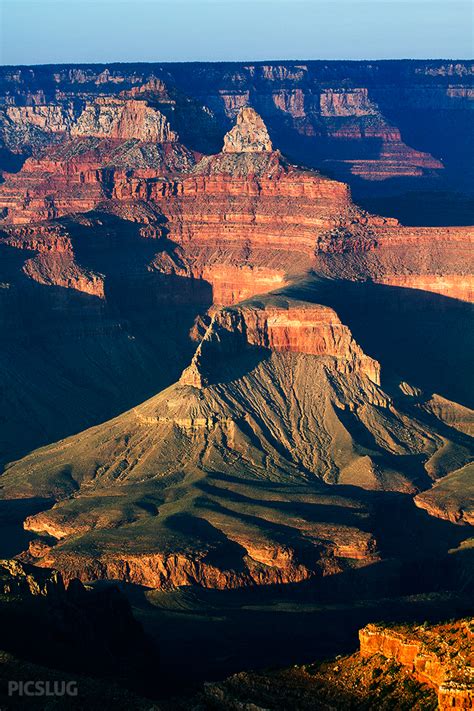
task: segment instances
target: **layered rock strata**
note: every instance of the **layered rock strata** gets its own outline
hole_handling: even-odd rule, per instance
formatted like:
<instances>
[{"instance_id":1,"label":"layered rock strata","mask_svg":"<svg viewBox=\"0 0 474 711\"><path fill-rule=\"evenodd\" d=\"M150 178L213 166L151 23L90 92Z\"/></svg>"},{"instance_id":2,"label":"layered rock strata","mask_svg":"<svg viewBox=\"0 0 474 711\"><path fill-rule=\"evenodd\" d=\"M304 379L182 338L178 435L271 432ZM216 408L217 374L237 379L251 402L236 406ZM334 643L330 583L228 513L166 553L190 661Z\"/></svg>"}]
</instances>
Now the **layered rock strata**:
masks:
<instances>
[{"instance_id":1,"label":"layered rock strata","mask_svg":"<svg viewBox=\"0 0 474 711\"><path fill-rule=\"evenodd\" d=\"M204 708L219 711L237 709L244 704L254 708L292 708L305 711L316 708L361 709L409 709L420 711L427 708L452 709L471 709L473 700L472 663L469 645L472 639L471 620L455 620L450 625L430 627L425 623L423 632L416 625L391 628L380 625L373 625L361 630L361 651L350 655L339 655L335 658L303 664L295 664L285 669L270 669L240 672L224 680L208 683L194 701ZM435 656L421 641L422 637L430 640L433 647L443 648L448 659L439 657L433 665ZM450 675L457 666L460 672L457 681L438 683L437 676ZM432 674L436 678L428 682L425 675L414 670L413 657L417 668ZM378 632L380 644L376 643L374 637L369 637L369 630ZM466 662L463 670L461 658Z\"/></svg>"},{"instance_id":2,"label":"layered rock strata","mask_svg":"<svg viewBox=\"0 0 474 711\"><path fill-rule=\"evenodd\" d=\"M429 290L464 300L472 300L472 277L469 266L472 255L472 231L468 228L403 228L393 220L367 215L353 206L347 186L290 165L273 149L262 120L252 109L241 110L236 126L226 135L223 153L201 159L196 165L194 156L177 142L175 135L161 113L136 99L104 99L85 109L75 129L81 136L47 151L43 159L29 159L20 173L12 175L0 189L0 204L6 216L6 223L25 223L40 219L47 220L72 212L104 208L130 219L156 223L155 234L164 234L190 253L189 268L194 275L215 283L215 303L234 303L283 280L284 275L313 268L333 277L369 279L386 284ZM229 287L218 263L224 262L226 270L242 264L241 276L229 274ZM276 250L287 254L275 271L268 264L275 261ZM262 285L253 290L248 283L254 277L244 269L256 269L255 276ZM140 214L139 204L153 207L147 216ZM214 249L213 266L207 264L210 246ZM152 136L165 142L150 143ZM196 250L205 250L206 256L199 256ZM338 263L338 255L345 255L342 262Z\"/></svg>"},{"instance_id":3,"label":"layered rock strata","mask_svg":"<svg viewBox=\"0 0 474 711\"><path fill-rule=\"evenodd\" d=\"M198 348L191 365L184 371L180 383L201 387L206 384L206 370L215 358L231 357L247 347L265 348L277 352L289 352L306 354L316 356L328 356L337 360L340 372L356 372L366 376L380 386L380 367L378 363L364 354L361 348L355 343L348 328L341 323L332 309L317 305L310 305L303 302L290 304L282 298L281 305L270 305L263 308L259 305L241 306L226 310L219 310L213 317L211 323Z\"/></svg>"},{"instance_id":4,"label":"layered rock strata","mask_svg":"<svg viewBox=\"0 0 474 711\"><path fill-rule=\"evenodd\" d=\"M372 227L371 231L374 241L371 249L360 250L348 248L355 242L346 239L342 240L341 248L337 248L338 240L329 235L325 243L329 246L318 250L315 256L314 267L315 271L328 277L362 281L369 279L374 282L391 286L424 290L468 302L474 301L474 288L472 268L473 259L474 231L471 227L422 228L386 225Z\"/></svg>"},{"instance_id":5,"label":"layered rock strata","mask_svg":"<svg viewBox=\"0 0 474 711\"><path fill-rule=\"evenodd\" d=\"M46 150L41 155L28 158L20 171L11 175L1 189L3 196L1 206L8 217L9 222L22 224L37 220L49 220L71 212L85 212L93 209L102 201L112 196L115 185L125 182L133 185L131 168L137 171L135 181L156 178L171 173L185 171L195 163L194 154L179 143L176 132L172 131L167 119L159 110L148 105L146 101L123 98L101 98L86 105L83 111L70 128L68 137Z\"/></svg>"},{"instance_id":6,"label":"layered rock strata","mask_svg":"<svg viewBox=\"0 0 474 711\"><path fill-rule=\"evenodd\" d=\"M176 107L162 81L185 94L184 108L188 124L196 118L189 96L204 110L209 121L202 125L223 135L225 120L233 119L242 107L252 106L262 114L271 131L279 133L284 150L295 159L320 169L328 159L339 177L350 180L355 188L373 192L385 183L388 190L404 190L403 186L430 185L467 185L472 144L469 137L470 113L472 106L472 67L469 62L402 61L386 63L306 62L251 63L228 65L203 65L183 68L178 65L114 66L91 66L7 68L0 74L0 99L8 106L33 106L64 105L71 101L92 101L99 96L119 92L132 98L153 97ZM205 132L201 130L201 146L207 142Z\"/></svg>"},{"instance_id":7,"label":"layered rock strata","mask_svg":"<svg viewBox=\"0 0 474 711\"><path fill-rule=\"evenodd\" d=\"M131 99L125 100L118 98L101 98L86 106L76 122L72 127L70 133L72 137L80 137L84 136L100 138L121 139L125 140L136 139L144 142L159 143L164 143L177 141L177 134L171 129L168 121L162 113L151 107L144 101Z\"/></svg>"},{"instance_id":8,"label":"layered rock strata","mask_svg":"<svg viewBox=\"0 0 474 711\"><path fill-rule=\"evenodd\" d=\"M366 658L378 654L395 661L408 669L418 681L428 684L436 690L438 695L438 706L442 711L453 708L460 709L472 708L474 703L472 642L473 644L473 620L466 620L424 630L419 628L388 629L377 625L370 625L359 632L361 657Z\"/></svg>"},{"instance_id":9,"label":"layered rock strata","mask_svg":"<svg viewBox=\"0 0 474 711\"><path fill-rule=\"evenodd\" d=\"M266 126L261 118L253 108L242 108L238 115L236 124L232 130L228 132L224 138L224 142L223 153L272 152L272 144Z\"/></svg>"},{"instance_id":10,"label":"layered rock strata","mask_svg":"<svg viewBox=\"0 0 474 711\"><path fill-rule=\"evenodd\" d=\"M0 186L0 207L3 211L2 249L20 254L20 279L4 283L50 286L52 311L68 313L69 291L79 291L80 335L91 329L90 313L101 312L84 350L101 387L109 372L111 331L130 341L140 338L129 373L148 364L143 344L155 337L160 343L152 368L176 372L181 350L163 342L162 333L175 337L193 326L188 312L179 309L166 321L171 308L184 306L202 314L193 332L204 335L192 361L178 382L136 408L108 422L32 453L7 467L2 479L2 496L25 498L41 495L56 500L55 507L27 519L26 528L38 535L27 556L42 566L55 565L70 579L118 578L153 587L194 584L220 588L299 581L349 570L380 560L382 554L366 490L416 495L436 479L465 468L470 456L463 433L421 416L428 411L401 408L381 389L379 364L364 353L332 309L276 296L256 300L205 315L209 304L232 304L277 287L312 269L326 277L430 288L457 298L469 298L469 228L402 228L394 219L372 216L354 206L347 185L290 164L274 147L262 118L239 97L236 126L225 135L223 152L203 157L183 146L159 106L171 100L159 81L126 80L118 74L78 72L57 77L71 84L124 87L120 97L89 98L65 138L29 160ZM400 144L400 134L380 119L376 103L364 91L327 91L318 93L319 108L328 122L343 113L334 129L344 141L355 129L343 122L352 115L377 142ZM307 123L304 94L287 88L276 97L275 108ZM266 66L253 72L265 81L299 81L306 69ZM107 336L99 344L107 359L91 346L96 327ZM402 159L400 171L412 171Z\"/></svg>"}]
</instances>

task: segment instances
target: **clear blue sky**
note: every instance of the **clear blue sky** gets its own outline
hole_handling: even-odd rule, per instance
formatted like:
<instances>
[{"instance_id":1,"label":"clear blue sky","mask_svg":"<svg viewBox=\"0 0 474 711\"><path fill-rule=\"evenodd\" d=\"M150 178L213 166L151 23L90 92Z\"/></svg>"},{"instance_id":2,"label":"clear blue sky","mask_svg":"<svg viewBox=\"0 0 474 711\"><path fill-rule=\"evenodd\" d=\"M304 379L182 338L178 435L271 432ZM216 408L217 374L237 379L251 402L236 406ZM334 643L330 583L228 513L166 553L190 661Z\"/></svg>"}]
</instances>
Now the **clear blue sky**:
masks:
<instances>
[{"instance_id":1,"label":"clear blue sky","mask_svg":"<svg viewBox=\"0 0 474 711\"><path fill-rule=\"evenodd\" d=\"M467 0L0 0L0 64L24 64L64 62L235 60L289 59L439 58L473 58L473 4Z\"/></svg>"}]
</instances>

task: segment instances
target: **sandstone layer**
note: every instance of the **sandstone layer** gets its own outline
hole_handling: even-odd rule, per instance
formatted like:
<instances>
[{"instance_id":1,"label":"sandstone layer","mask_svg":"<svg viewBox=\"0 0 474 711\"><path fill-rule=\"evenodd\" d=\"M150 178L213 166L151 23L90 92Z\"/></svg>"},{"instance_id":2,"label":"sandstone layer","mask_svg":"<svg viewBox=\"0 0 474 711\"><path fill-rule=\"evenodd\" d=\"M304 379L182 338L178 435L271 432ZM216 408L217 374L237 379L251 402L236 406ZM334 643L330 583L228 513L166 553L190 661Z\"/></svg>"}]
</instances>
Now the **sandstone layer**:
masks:
<instances>
[{"instance_id":1,"label":"sandstone layer","mask_svg":"<svg viewBox=\"0 0 474 711\"><path fill-rule=\"evenodd\" d=\"M70 133L72 137L88 136L100 138L123 139L137 139L144 142L166 143L176 141L178 135L172 131L165 116L145 102L132 99L125 100L116 98L102 98L93 103L86 106L76 122L72 127Z\"/></svg>"},{"instance_id":2,"label":"sandstone layer","mask_svg":"<svg viewBox=\"0 0 474 711\"><path fill-rule=\"evenodd\" d=\"M224 136L224 142L223 153L272 152L272 144L266 126L261 118L253 108L242 108L238 114L236 124L232 130Z\"/></svg>"},{"instance_id":3,"label":"sandstone layer","mask_svg":"<svg viewBox=\"0 0 474 711\"><path fill-rule=\"evenodd\" d=\"M438 708L444 711L451 708L462 709L472 708L474 704L473 673L473 620L467 620L434 627L389 629L376 625L370 625L359 632L361 656L366 658L378 654L393 660L408 669L419 682L430 684L438 693Z\"/></svg>"},{"instance_id":4,"label":"sandstone layer","mask_svg":"<svg viewBox=\"0 0 474 711\"><path fill-rule=\"evenodd\" d=\"M380 386L380 368L378 363L365 355L353 339L347 327L342 324L332 310L323 306L289 302L283 298L275 298L274 303L262 304L258 302L216 312L195 354L191 365L183 373L180 383L199 386L207 384L206 370L212 367L213 361L234 356L247 347L252 346L278 352L289 352L320 356L329 356L336 359L341 372L356 373L366 376L376 384Z\"/></svg>"},{"instance_id":5,"label":"sandstone layer","mask_svg":"<svg viewBox=\"0 0 474 711\"><path fill-rule=\"evenodd\" d=\"M393 709L469 709L473 706L472 661L472 619L458 619L446 625L400 626L369 625L360 631L360 652L305 664L295 664L288 668L241 672L221 681L207 683L202 691L193 700L201 709L217 709L270 708L279 711L289 708L299 711L322 710L336 708L345 711L377 708L386 711ZM176 698L177 708L184 711L184 703Z\"/></svg>"},{"instance_id":6,"label":"sandstone layer","mask_svg":"<svg viewBox=\"0 0 474 711\"><path fill-rule=\"evenodd\" d=\"M332 249L328 254L319 250L315 257L314 270L323 276L362 281L369 279L374 282L390 286L427 291L472 303L474 298L472 266L473 258L474 230L470 227L442 228L418 228L402 226L393 226L388 224L371 228L376 244L369 250Z\"/></svg>"}]
</instances>

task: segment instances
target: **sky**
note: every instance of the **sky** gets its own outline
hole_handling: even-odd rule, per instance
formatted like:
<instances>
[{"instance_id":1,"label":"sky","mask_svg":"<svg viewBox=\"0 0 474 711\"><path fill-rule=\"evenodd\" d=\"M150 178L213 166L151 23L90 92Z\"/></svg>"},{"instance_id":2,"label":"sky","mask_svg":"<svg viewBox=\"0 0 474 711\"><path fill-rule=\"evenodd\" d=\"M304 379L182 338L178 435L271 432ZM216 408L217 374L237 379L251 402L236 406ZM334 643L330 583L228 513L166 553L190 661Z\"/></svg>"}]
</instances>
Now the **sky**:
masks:
<instances>
[{"instance_id":1,"label":"sky","mask_svg":"<svg viewBox=\"0 0 474 711\"><path fill-rule=\"evenodd\" d=\"M473 58L473 2L469 0L0 0L0 64L27 64L129 61L199 61L304 59Z\"/></svg>"}]
</instances>

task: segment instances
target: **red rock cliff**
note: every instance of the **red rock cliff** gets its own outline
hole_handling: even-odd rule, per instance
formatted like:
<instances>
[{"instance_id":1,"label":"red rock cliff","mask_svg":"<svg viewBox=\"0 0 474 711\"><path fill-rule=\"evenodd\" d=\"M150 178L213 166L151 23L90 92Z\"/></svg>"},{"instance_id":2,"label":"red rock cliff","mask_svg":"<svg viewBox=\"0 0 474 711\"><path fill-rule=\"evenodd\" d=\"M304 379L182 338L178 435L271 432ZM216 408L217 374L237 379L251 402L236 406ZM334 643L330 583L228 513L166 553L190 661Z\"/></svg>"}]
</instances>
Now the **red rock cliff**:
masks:
<instances>
[{"instance_id":1,"label":"red rock cliff","mask_svg":"<svg viewBox=\"0 0 474 711\"><path fill-rule=\"evenodd\" d=\"M474 704L474 689L472 683L472 652L473 632L472 621L462 621L432 628L414 628L388 629L378 625L369 625L359 632L361 657L369 657L378 653L408 668L418 681L428 684L437 690L439 708L443 711L449 709L472 709ZM452 653L460 646L457 654Z\"/></svg>"},{"instance_id":2,"label":"red rock cliff","mask_svg":"<svg viewBox=\"0 0 474 711\"><path fill-rule=\"evenodd\" d=\"M225 356L238 351L247 346L265 348L279 352L291 352L319 356L328 356L336 360L338 370L349 373L354 371L364 374L376 384L380 384L380 367L378 362L365 355L353 338L349 330L340 320L335 312L327 307L296 302L288 302L283 299L281 305L243 306L220 310L216 312L191 364L184 372L180 383L201 386L206 383L207 359Z\"/></svg>"}]
</instances>

